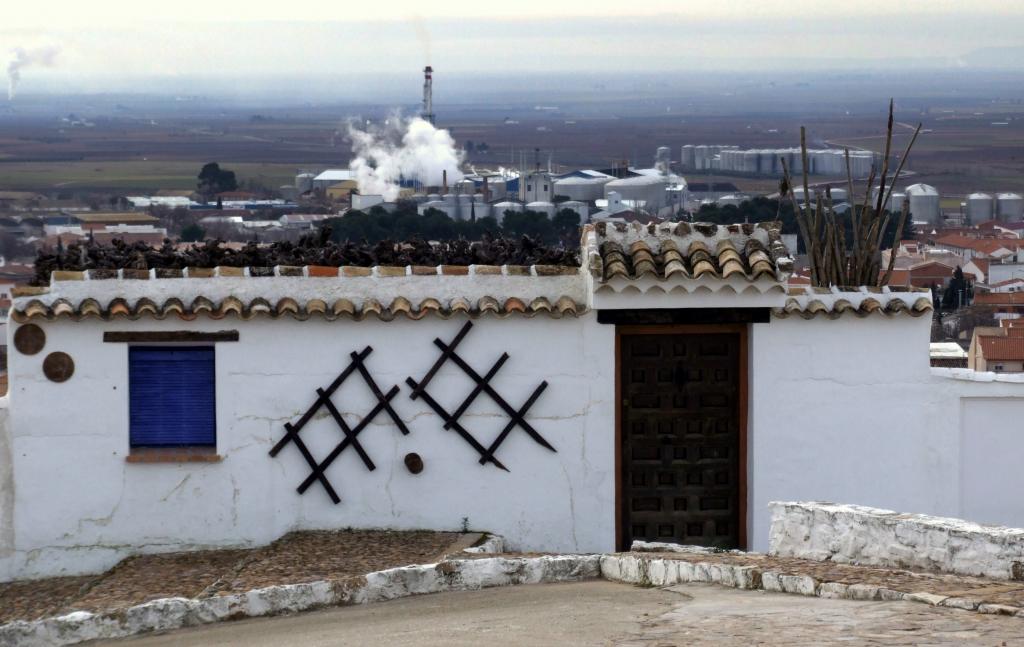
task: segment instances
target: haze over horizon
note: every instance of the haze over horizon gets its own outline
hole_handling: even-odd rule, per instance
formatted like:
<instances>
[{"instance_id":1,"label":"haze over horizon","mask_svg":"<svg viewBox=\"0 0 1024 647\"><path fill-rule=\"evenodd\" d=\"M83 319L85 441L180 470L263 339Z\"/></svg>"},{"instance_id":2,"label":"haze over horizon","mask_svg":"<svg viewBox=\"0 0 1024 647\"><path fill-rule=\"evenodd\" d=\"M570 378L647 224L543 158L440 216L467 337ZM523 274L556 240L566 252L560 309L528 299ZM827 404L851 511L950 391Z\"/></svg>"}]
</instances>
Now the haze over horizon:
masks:
<instances>
[{"instance_id":1,"label":"haze over horizon","mask_svg":"<svg viewBox=\"0 0 1024 647\"><path fill-rule=\"evenodd\" d=\"M554 4L530 0L515 4L520 13L470 2L445 2L423 15L424 5L406 0L352 8L318 0L294 7L254 5L233 0L216 4L216 14L197 0L124 6L109 0L84 5L60 0L43 12L22 3L6 10L0 33L0 51L14 60L17 51L56 51L51 61L22 67L19 91L26 93L180 91L193 80L238 79L241 84L272 77L315 79L357 78L370 96L378 92L373 75L407 77L429 62L449 76L576 73L747 72L936 69L996 69L1024 72L1024 6L995 0L885 3L874 0L831 7L805 0L757 2L749 0L712 5L651 0L638 9L570 0Z\"/></svg>"}]
</instances>

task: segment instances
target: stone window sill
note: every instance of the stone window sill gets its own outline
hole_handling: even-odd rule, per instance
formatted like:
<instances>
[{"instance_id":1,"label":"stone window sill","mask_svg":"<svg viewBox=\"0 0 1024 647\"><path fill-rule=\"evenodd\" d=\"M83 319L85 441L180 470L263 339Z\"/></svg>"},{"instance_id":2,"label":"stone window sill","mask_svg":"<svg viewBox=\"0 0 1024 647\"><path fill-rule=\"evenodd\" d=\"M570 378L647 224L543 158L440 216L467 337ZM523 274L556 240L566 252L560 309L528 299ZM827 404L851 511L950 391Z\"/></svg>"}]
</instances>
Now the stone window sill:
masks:
<instances>
[{"instance_id":1,"label":"stone window sill","mask_svg":"<svg viewBox=\"0 0 1024 647\"><path fill-rule=\"evenodd\" d=\"M126 457L126 463L180 463L189 462L212 463L223 461L223 456L217 453L215 447L134 447Z\"/></svg>"}]
</instances>

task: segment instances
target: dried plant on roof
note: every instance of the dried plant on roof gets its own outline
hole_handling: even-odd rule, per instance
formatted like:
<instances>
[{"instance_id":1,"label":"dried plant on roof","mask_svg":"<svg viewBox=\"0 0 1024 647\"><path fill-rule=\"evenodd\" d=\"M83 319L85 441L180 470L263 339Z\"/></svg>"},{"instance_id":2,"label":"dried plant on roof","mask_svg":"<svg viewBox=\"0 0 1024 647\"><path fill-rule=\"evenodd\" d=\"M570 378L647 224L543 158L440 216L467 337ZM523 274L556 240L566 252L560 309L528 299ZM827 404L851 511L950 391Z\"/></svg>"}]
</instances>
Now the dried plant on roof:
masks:
<instances>
[{"instance_id":1,"label":"dried plant on roof","mask_svg":"<svg viewBox=\"0 0 1024 647\"><path fill-rule=\"evenodd\" d=\"M317 232L304 236L296 243L286 241L263 245L251 243L240 249L228 248L219 239L188 246L176 245L167 239L159 249L140 242L130 244L117 240L104 246L91 240L59 247L53 252L40 251L35 262L34 285L46 285L53 270L122 269L180 269L188 267L212 268L217 266L269 268L279 265L288 266L320 265L338 267L342 266L471 265L553 265L579 267L579 251L544 245L527 236L516 239L484 235L480 241L455 240L435 242L413 239L404 242L382 241L375 244L331 241L330 228L326 227Z\"/></svg>"},{"instance_id":2,"label":"dried plant on roof","mask_svg":"<svg viewBox=\"0 0 1024 647\"><path fill-rule=\"evenodd\" d=\"M810 200L807 145L805 128L801 126L802 179L805 199L802 207L796 199L793 181L784 157L782 161L784 176L780 190L780 199L787 194L792 201L801 237L804 242L809 264L812 285L821 287L840 286L881 286L889 283L897 254L891 254L884 275L881 270L883 238L893 215L885 209L921 128L918 124L891 179L889 173L894 121L892 100L890 100L886 139L880 174L874 164L868 177L865 197L859 209L854 202L854 185L850 165L849 148L845 149L845 157L853 241L847 241L844 224L837 221L830 188L826 187L824 199L819 193L813 206ZM909 202L905 199L897 219L894 244L901 240L909 215ZM873 202L871 194L877 179L878 193Z\"/></svg>"}]
</instances>

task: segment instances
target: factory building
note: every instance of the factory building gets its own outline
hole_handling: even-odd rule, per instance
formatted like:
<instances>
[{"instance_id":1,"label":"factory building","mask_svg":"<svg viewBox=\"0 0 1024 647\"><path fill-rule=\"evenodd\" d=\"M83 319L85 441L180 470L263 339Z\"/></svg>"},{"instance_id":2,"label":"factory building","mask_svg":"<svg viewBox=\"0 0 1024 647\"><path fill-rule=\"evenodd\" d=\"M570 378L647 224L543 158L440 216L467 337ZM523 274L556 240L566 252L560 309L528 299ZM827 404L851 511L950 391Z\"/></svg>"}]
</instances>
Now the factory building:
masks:
<instances>
[{"instance_id":1,"label":"factory building","mask_svg":"<svg viewBox=\"0 0 1024 647\"><path fill-rule=\"evenodd\" d=\"M554 186L555 178L551 173L544 171L538 169L527 173L520 180L520 184L519 199L525 202L552 202L554 197Z\"/></svg>"},{"instance_id":2,"label":"factory building","mask_svg":"<svg viewBox=\"0 0 1024 647\"><path fill-rule=\"evenodd\" d=\"M312 185L311 188L315 191L325 192L329 187L342 181L355 180L355 175L350 169L330 169L322 172L314 177L311 181ZM299 186L300 178L309 174L300 174L296 179L296 185ZM306 181L305 177L302 181Z\"/></svg>"}]
</instances>

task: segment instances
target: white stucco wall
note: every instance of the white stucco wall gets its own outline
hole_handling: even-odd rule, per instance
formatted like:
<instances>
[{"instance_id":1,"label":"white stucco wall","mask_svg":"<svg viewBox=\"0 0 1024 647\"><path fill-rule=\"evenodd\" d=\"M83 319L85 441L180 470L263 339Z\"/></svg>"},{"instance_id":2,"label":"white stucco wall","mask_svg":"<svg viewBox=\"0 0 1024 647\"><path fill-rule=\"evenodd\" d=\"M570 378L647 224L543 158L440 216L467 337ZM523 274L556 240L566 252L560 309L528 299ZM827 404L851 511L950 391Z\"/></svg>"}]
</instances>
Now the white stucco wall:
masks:
<instances>
[{"instance_id":1,"label":"white stucco wall","mask_svg":"<svg viewBox=\"0 0 1024 647\"><path fill-rule=\"evenodd\" d=\"M753 550L768 550L769 501L824 500L1013 526L1024 527L1024 510L1014 494L1024 490L1024 472L1013 468L1013 459L1024 454L1024 431L1017 422L1024 411L1024 382L1001 380L956 379L960 372L928 368L929 317L871 315L862 319L849 315L836 320L790 317L752 326L750 362L752 375L750 420L748 517Z\"/></svg>"},{"instance_id":2,"label":"white stucco wall","mask_svg":"<svg viewBox=\"0 0 1024 647\"><path fill-rule=\"evenodd\" d=\"M477 464L478 455L421 400L411 401L405 377L422 378L439 354L434 337L450 341L466 320L322 321L210 319L40 323L47 335L45 350L33 357L11 352L11 453L13 460L13 538L0 532L0 577L99 571L130 552L266 543L293 529L363 527L458 529L466 516L471 527L502 534L514 550L603 551L614 549L614 329L591 318L480 318L457 351L483 375L505 350L511 356L492 384L517 409L543 378L550 384L526 417L559 452L551 453L516 428L496 454L511 472ZM128 464L128 343L103 343L104 330L240 330L240 341L216 343L218 463ZM294 490L310 470L293 444L272 459L267 451L284 434L283 423L296 420L314 401L316 387L326 387L348 363L348 354L368 345L375 349L366 362L383 391L398 383L402 391L392 403L412 433L404 438L384 413L358 437L378 468L370 473L350 447L326 471L342 502L334 505L318 483L301 496ZM473 383L449 361L427 389L452 412L469 393ZM462 419L485 445L498 434L508 418L483 394ZM332 398L352 426L375 403L359 376L352 376ZM343 436L324 410L300 433L317 459L323 459ZM45 354L58 350L69 353L75 361L75 375L62 385L48 381L40 369ZM410 475L402 460L409 451L419 453L426 466L420 475ZM8 511L0 496L0 519Z\"/></svg>"}]
</instances>

